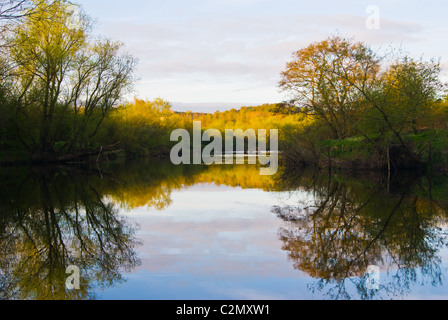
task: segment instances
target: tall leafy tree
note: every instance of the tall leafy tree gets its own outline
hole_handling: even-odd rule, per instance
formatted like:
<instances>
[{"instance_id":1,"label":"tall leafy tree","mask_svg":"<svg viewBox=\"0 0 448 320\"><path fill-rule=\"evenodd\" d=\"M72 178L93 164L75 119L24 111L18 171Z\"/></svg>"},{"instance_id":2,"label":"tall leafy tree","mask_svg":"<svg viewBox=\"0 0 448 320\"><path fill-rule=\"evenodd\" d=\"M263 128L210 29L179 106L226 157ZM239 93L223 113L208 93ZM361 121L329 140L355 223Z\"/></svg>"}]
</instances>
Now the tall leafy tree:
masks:
<instances>
[{"instance_id":1,"label":"tall leafy tree","mask_svg":"<svg viewBox=\"0 0 448 320\"><path fill-rule=\"evenodd\" d=\"M439 77L441 69L439 63L433 61L429 62L417 61L407 57L396 59L390 66L382 65L386 57L379 56L365 44L338 37L333 37L309 46L294 53L294 60L288 63L279 85L281 89L291 94L293 99L304 111L309 113L330 130L332 139L341 139L360 134L374 147L380 157L390 162L389 152L393 143L394 157L406 160L406 166L422 165L424 161L420 157L421 150L415 150L404 136L410 132L416 133L420 121L428 117L444 86Z\"/></svg>"},{"instance_id":2,"label":"tall leafy tree","mask_svg":"<svg viewBox=\"0 0 448 320\"><path fill-rule=\"evenodd\" d=\"M287 64L286 68L282 73L282 78L279 84L280 88L291 95L296 104L305 111L313 115L331 130L332 138L343 138L349 135L351 131L360 131L357 121L364 110L362 100L358 88L365 88L375 80L379 71L379 62L372 50L362 43L338 37L332 37L323 41L312 44L305 48L293 53L293 60Z\"/></svg>"},{"instance_id":3,"label":"tall leafy tree","mask_svg":"<svg viewBox=\"0 0 448 320\"><path fill-rule=\"evenodd\" d=\"M440 62L432 61L427 62L413 59L405 56L404 58L392 64L384 74L383 87L385 98L384 108L388 108L387 111L395 117L395 125L399 131L410 130L416 134L419 121L423 119L429 115L434 104L438 99L440 94L443 90L444 86L439 77L441 70Z\"/></svg>"},{"instance_id":4,"label":"tall leafy tree","mask_svg":"<svg viewBox=\"0 0 448 320\"><path fill-rule=\"evenodd\" d=\"M92 25L91 20L76 6L66 1L60 0L54 2L42 1L35 2L35 14L29 15L13 30L9 55L16 65L14 87L17 104L16 112L18 124L18 134L21 141L30 152L34 153L36 158L50 158L59 152L68 153L78 153L88 149L90 140L95 136L103 120L131 84L133 71L136 62L133 57L120 53L121 44L108 40L91 40L90 33Z\"/></svg>"}]
</instances>

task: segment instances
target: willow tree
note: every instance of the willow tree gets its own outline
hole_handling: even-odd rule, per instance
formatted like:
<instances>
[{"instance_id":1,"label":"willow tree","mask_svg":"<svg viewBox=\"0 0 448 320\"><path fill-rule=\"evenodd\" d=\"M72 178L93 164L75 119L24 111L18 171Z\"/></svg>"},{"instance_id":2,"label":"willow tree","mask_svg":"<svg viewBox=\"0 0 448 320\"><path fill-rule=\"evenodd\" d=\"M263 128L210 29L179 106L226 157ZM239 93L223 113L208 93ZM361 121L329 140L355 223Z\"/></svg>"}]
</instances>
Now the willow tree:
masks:
<instances>
[{"instance_id":1,"label":"willow tree","mask_svg":"<svg viewBox=\"0 0 448 320\"><path fill-rule=\"evenodd\" d=\"M120 53L121 44L108 40L91 40L92 22L78 7L65 0L51 1L36 1L35 14L29 15L13 30L11 40L12 45L8 52L15 65L14 93L16 97L16 111L18 136L23 145L39 160L59 159L61 154L78 155L88 151L91 141L104 119L126 90L131 85L135 59L128 55Z\"/></svg>"}]
</instances>

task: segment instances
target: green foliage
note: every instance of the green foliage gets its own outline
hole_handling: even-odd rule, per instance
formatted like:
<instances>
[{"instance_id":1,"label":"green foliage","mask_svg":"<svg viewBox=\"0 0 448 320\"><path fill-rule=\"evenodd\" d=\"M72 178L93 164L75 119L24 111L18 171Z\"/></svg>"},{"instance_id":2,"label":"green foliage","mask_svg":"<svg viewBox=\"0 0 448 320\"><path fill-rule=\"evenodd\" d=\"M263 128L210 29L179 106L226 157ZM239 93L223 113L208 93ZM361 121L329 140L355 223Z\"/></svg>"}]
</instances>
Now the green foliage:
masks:
<instances>
[{"instance_id":1,"label":"green foliage","mask_svg":"<svg viewBox=\"0 0 448 320\"><path fill-rule=\"evenodd\" d=\"M9 83L14 108L9 113L12 117L8 120L14 124L17 138L28 151L43 160L57 158L59 154L80 152L92 147L92 140L98 132L102 122L130 85L135 61L131 56L119 54L121 44L106 40L91 40L91 20L76 6L67 1L34 1L34 7L9 31L8 46L5 55L14 67L6 79Z\"/></svg>"},{"instance_id":2,"label":"green foliage","mask_svg":"<svg viewBox=\"0 0 448 320\"><path fill-rule=\"evenodd\" d=\"M260 106L242 107L238 110L234 109L228 111L218 112L211 114L199 115L196 120L201 121L203 129L217 129L224 133L226 128L234 130L239 129L245 130L250 129L258 130L263 129L269 130L276 129L280 131L280 138L284 141L289 136L289 132L298 130L298 128L303 128L309 124L311 118L301 113L296 107L286 104L265 104Z\"/></svg>"},{"instance_id":3,"label":"green foliage","mask_svg":"<svg viewBox=\"0 0 448 320\"><path fill-rule=\"evenodd\" d=\"M341 140L333 140L327 141L323 143L326 147L330 148L332 156L340 158L351 159L356 159L362 158L363 159L371 155L372 148L368 143L367 145L364 138L360 136L356 136L358 137L353 137Z\"/></svg>"},{"instance_id":4,"label":"green foliage","mask_svg":"<svg viewBox=\"0 0 448 320\"><path fill-rule=\"evenodd\" d=\"M114 109L110 116L106 119L99 137L96 141L106 144L115 141L120 141L128 156L157 156L169 154L172 144L170 141L170 136L172 131L179 128L192 128L190 119L177 114L172 111L172 107L170 103L162 99L157 99L150 101L135 99L134 103L126 103Z\"/></svg>"},{"instance_id":5,"label":"green foliage","mask_svg":"<svg viewBox=\"0 0 448 320\"><path fill-rule=\"evenodd\" d=\"M445 87L440 78L441 67L439 62L416 60L406 57L399 57L390 65L382 65L384 58L377 56L367 45L336 37L332 37L296 52L293 59L282 74L280 88L291 94L292 99L305 112L314 116L316 121L311 126L319 131L307 136L315 162L320 162L322 153L329 164L333 155L352 160L359 158L366 162L372 157L381 162L388 161L388 150L398 144L403 153L395 156L409 158L408 162L420 165L432 157L421 158L424 152L415 148L410 135L425 130L446 127L447 114L446 101L439 99ZM353 137L363 137L363 144L352 146ZM318 142L332 139L334 147ZM430 145L435 139L434 135L426 141ZM320 130L320 126L326 127L328 130ZM370 144L369 149L364 144Z\"/></svg>"},{"instance_id":6,"label":"green foliage","mask_svg":"<svg viewBox=\"0 0 448 320\"><path fill-rule=\"evenodd\" d=\"M170 141L171 131L182 128L191 131L193 121L201 121L203 130L218 129L223 133L229 129L279 130L281 150L286 157L306 162L321 163L331 157L342 159L383 159L391 146L399 145L416 160L444 162L446 155L445 133L448 121L448 99L442 95L446 86L439 80L440 62L416 60L406 57L398 57L392 64L382 65L384 60L365 44L338 37L332 37L297 51L282 73L280 88L291 94L291 102L243 107L213 114L174 112L170 103L162 99L150 101L136 99L132 102L123 103L121 99L132 84L135 59L120 52L121 44L108 39L92 40L91 34L92 20L75 5L63 0L38 0L29 2L23 12L14 11L21 17L8 26L8 32L2 35L1 42L10 44L0 49L0 150L4 159L16 154L27 152L34 160L65 159L64 155L93 154L110 146L120 146L128 157L167 156L174 143Z\"/></svg>"}]
</instances>

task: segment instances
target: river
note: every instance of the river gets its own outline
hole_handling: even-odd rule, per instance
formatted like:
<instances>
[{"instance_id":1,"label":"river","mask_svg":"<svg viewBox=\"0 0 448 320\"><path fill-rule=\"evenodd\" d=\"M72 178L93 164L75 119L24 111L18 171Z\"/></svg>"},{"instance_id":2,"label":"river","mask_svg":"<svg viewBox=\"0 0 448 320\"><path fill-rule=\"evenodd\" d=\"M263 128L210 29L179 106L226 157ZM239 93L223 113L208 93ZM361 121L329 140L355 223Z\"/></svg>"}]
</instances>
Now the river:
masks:
<instances>
[{"instance_id":1,"label":"river","mask_svg":"<svg viewBox=\"0 0 448 320\"><path fill-rule=\"evenodd\" d=\"M448 299L448 251L448 178L444 176L422 176L412 173L389 177L377 174L349 175L341 173L318 172L311 168L291 171L281 168L275 176L261 176L258 165L175 166L166 161L146 159L137 161L113 161L88 170L74 167L52 166L1 168L0 223L0 298L5 299L194 300L276 300L327 299L331 300L404 299ZM79 286L73 289L67 286L70 265L79 269Z\"/></svg>"}]
</instances>

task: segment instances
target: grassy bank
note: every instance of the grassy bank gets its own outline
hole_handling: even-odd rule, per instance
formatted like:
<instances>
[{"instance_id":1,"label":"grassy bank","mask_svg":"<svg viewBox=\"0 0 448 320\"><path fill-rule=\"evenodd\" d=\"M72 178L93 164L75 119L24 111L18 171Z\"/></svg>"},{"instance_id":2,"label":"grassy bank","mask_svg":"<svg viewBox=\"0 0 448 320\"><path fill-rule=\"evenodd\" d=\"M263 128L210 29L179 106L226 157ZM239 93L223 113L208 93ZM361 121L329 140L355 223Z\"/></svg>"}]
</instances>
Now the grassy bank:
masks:
<instances>
[{"instance_id":1,"label":"grassy bank","mask_svg":"<svg viewBox=\"0 0 448 320\"><path fill-rule=\"evenodd\" d=\"M375 142L375 145L368 141L365 137L357 136L344 139L321 141L318 145L317 157L308 156L304 153L304 159L296 159L324 168L333 168L353 170L386 170L399 171L405 169L422 169L431 170L439 172L448 172L448 129L433 129L421 131L417 133L408 133L403 135L403 139L406 144L403 146L391 136L386 137L384 141L374 137L370 137L370 140ZM417 163L410 158L407 149L422 161Z\"/></svg>"}]
</instances>

